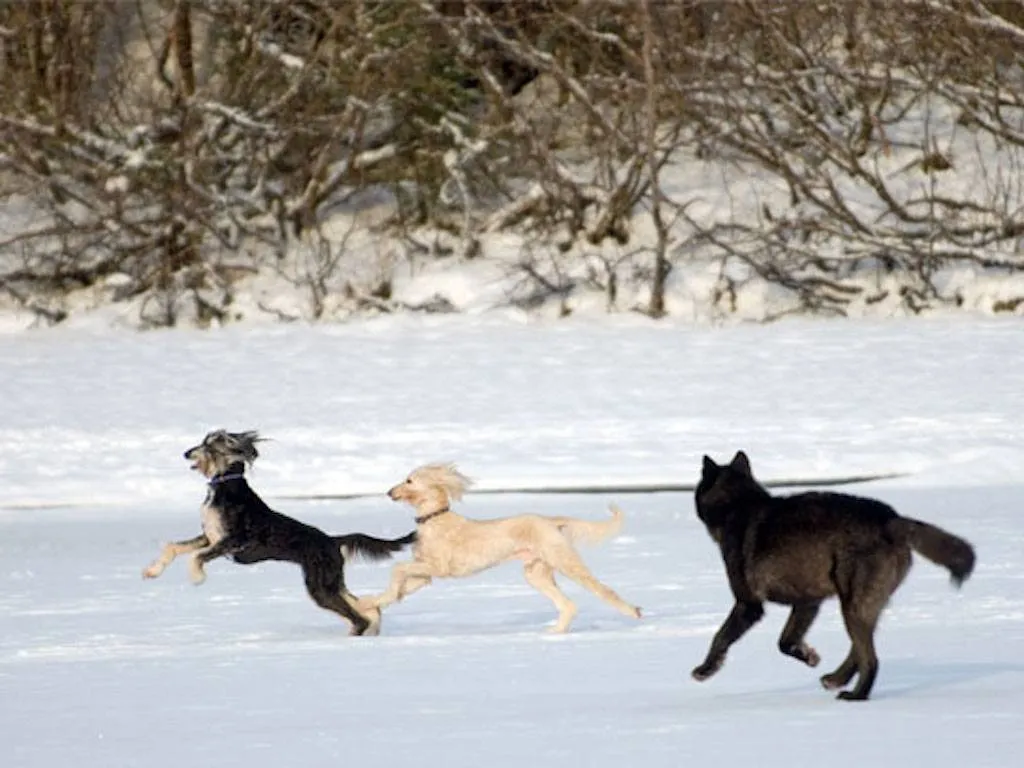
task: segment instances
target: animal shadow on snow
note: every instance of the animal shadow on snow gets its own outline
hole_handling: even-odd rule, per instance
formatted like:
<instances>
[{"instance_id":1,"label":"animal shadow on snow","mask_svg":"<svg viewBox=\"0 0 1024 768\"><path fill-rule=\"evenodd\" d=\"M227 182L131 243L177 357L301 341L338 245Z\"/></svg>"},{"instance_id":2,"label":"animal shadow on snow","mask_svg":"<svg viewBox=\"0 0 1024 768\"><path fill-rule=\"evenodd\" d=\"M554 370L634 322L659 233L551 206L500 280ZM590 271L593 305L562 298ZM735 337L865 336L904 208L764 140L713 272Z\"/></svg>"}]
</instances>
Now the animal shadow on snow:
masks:
<instances>
[{"instance_id":1,"label":"animal shadow on snow","mask_svg":"<svg viewBox=\"0 0 1024 768\"><path fill-rule=\"evenodd\" d=\"M891 659L887 664L887 674L890 681L885 690L873 696L876 700L897 699L905 696L1006 675L1020 674L1024 675L1024 664L977 661L929 662L917 658L908 657Z\"/></svg>"},{"instance_id":2,"label":"animal shadow on snow","mask_svg":"<svg viewBox=\"0 0 1024 768\"><path fill-rule=\"evenodd\" d=\"M533 592L527 588L511 590L505 585L505 571L510 569L500 567L486 577L486 581L470 589L464 584L438 584L434 598L415 605L407 603L396 609L400 614L392 624L387 636L405 641L510 638L541 639L551 641L611 632L633 631L638 627L624 626L614 617L595 617L577 621L572 635L553 633L538 636L535 629L538 625L551 627L550 616ZM457 610L452 610L453 605L462 606Z\"/></svg>"}]
</instances>

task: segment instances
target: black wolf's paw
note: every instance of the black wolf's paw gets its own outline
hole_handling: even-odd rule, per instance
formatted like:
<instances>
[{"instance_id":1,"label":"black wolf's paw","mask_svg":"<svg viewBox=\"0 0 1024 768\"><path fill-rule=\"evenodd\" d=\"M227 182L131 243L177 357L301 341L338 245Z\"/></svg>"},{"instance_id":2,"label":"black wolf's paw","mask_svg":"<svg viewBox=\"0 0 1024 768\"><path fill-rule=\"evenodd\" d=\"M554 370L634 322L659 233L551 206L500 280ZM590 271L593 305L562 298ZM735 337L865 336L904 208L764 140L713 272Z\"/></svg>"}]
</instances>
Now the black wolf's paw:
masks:
<instances>
[{"instance_id":1,"label":"black wolf's paw","mask_svg":"<svg viewBox=\"0 0 1024 768\"><path fill-rule=\"evenodd\" d=\"M817 666L821 662L821 657L815 649L809 646L804 646L804 655L803 659L804 663L813 668Z\"/></svg>"},{"instance_id":2,"label":"black wolf's paw","mask_svg":"<svg viewBox=\"0 0 1024 768\"><path fill-rule=\"evenodd\" d=\"M848 701L864 701L868 700L867 694L859 693L855 691L842 691L835 697L839 700Z\"/></svg>"},{"instance_id":3,"label":"black wolf's paw","mask_svg":"<svg viewBox=\"0 0 1024 768\"><path fill-rule=\"evenodd\" d=\"M824 675L820 678L821 685L827 690L836 690L844 687L847 681L837 676L833 673Z\"/></svg>"},{"instance_id":4,"label":"black wolf's paw","mask_svg":"<svg viewBox=\"0 0 1024 768\"><path fill-rule=\"evenodd\" d=\"M715 661L713 662L705 662L692 670L691 675L697 682L703 682L718 672L722 665L722 661Z\"/></svg>"}]
</instances>

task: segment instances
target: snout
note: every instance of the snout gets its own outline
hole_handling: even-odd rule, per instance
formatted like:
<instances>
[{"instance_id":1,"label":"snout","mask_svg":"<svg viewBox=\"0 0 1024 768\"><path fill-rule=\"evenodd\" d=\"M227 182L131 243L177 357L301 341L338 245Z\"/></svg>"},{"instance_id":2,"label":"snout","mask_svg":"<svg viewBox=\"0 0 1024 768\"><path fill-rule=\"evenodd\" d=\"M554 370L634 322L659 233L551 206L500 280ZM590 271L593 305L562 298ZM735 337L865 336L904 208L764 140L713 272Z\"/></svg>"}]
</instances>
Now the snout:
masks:
<instances>
[{"instance_id":1,"label":"snout","mask_svg":"<svg viewBox=\"0 0 1024 768\"><path fill-rule=\"evenodd\" d=\"M183 455L184 458L192 463L190 468L195 470L199 469L199 462L201 455L199 450L200 446L195 446L185 451Z\"/></svg>"},{"instance_id":2,"label":"snout","mask_svg":"<svg viewBox=\"0 0 1024 768\"><path fill-rule=\"evenodd\" d=\"M407 483L401 483L391 488L387 493L388 497L394 501L398 501L411 502L413 495L412 490Z\"/></svg>"}]
</instances>

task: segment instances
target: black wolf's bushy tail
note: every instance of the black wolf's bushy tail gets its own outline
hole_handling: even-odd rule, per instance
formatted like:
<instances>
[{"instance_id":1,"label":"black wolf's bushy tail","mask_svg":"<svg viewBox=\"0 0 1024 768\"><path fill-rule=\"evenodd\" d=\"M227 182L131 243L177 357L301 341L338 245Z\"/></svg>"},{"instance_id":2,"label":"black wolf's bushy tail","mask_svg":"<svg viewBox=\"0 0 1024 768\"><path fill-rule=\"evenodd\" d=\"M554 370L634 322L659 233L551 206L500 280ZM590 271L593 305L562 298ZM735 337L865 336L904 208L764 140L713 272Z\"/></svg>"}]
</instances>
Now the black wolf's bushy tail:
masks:
<instances>
[{"instance_id":1,"label":"black wolf's bushy tail","mask_svg":"<svg viewBox=\"0 0 1024 768\"><path fill-rule=\"evenodd\" d=\"M381 560L389 558L395 553L416 541L416 532L412 531L404 536L393 540L382 539L359 533L336 536L332 537L341 549L343 555L346 559L358 556L371 560Z\"/></svg>"},{"instance_id":2,"label":"black wolf's bushy tail","mask_svg":"<svg viewBox=\"0 0 1024 768\"><path fill-rule=\"evenodd\" d=\"M959 587L972 573L976 558L973 547L966 541L933 525L910 518L900 517L891 523L905 536L912 549L931 561L948 569L954 584Z\"/></svg>"}]
</instances>

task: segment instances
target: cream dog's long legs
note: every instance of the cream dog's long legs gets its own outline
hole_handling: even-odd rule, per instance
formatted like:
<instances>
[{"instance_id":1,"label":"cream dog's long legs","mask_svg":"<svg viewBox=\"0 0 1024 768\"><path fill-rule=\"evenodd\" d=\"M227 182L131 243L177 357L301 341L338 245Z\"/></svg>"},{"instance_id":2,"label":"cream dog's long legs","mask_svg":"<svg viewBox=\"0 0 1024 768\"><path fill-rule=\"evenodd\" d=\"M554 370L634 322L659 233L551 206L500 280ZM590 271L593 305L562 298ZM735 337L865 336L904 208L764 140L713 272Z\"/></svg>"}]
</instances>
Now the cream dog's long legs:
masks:
<instances>
[{"instance_id":1,"label":"cream dog's long legs","mask_svg":"<svg viewBox=\"0 0 1024 768\"><path fill-rule=\"evenodd\" d=\"M554 575L554 571L550 565L539 559L535 559L525 564L524 569L527 582L554 603L559 613L558 619L555 625L551 627L551 631L557 633L563 633L567 631L577 612L576 605L557 586Z\"/></svg>"},{"instance_id":2,"label":"cream dog's long legs","mask_svg":"<svg viewBox=\"0 0 1024 768\"><path fill-rule=\"evenodd\" d=\"M429 567L424 563L414 561L398 564L393 568L389 585L387 589L379 595L369 598L363 598L367 603L379 609L383 609L431 583L433 575Z\"/></svg>"}]
</instances>

